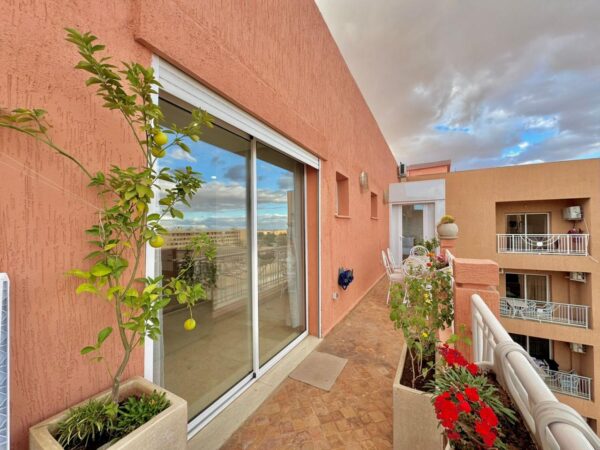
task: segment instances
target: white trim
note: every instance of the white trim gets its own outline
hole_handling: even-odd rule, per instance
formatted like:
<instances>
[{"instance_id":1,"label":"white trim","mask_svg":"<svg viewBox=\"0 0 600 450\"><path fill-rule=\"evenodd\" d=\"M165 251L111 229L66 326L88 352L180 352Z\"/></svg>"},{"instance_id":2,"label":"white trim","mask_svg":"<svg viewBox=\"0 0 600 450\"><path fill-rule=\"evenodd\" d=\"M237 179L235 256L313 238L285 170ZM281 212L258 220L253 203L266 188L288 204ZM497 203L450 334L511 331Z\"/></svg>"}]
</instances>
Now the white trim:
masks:
<instances>
[{"instance_id":1,"label":"white trim","mask_svg":"<svg viewBox=\"0 0 600 450\"><path fill-rule=\"evenodd\" d=\"M261 122L252 116L210 90L198 82L159 57L155 57L157 63L153 65L160 75L159 81L162 85L161 89L194 106L200 108L234 126L291 157L303 163L319 169L319 158Z\"/></svg>"},{"instance_id":2,"label":"white trim","mask_svg":"<svg viewBox=\"0 0 600 450\"><path fill-rule=\"evenodd\" d=\"M258 259L258 227L257 222L258 218L257 183L257 162L256 139L251 139L250 169L250 235L251 258L250 262L251 276L251 306L252 336L252 362L254 373L259 376L260 363L259 314Z\"/></svg>"},{"instance_id":3,"label":"white trim","mask_svg":"<svg viewBox=\"0 0 600 450\"><path fill-rule=\"evenodd\" d=\"M308 247L307 212L307 172L306 165L304 165L303 170L303 213L302 222L304 238L304 286L305 314L305 331L309 332L309 294L308 271Z\"/></svg>"},{"instance_id":4,"label":"white trim","mask_svg":"<svg viewBox=\"0 0 600 450\"><path fill-rule=\"evenodd\" d=\"M0 338L3 333L6 342L5 357L6 358L5 365L5 381L3 386L1 386L5 391L5 397L6 395L4 410L3 412L6 414L6 422L4 431L6 434L4 437L6 441L6 449L10 448L11 403L10 386L11 377L10 350L11 337L10 330L10 280L7 273L0 273L0 284L6 283L6 292L0 292L0 295L6 299L6 305L1 305L0 303L0 326L6 328L0 332ZM6 309L6 316L2 316L4 306ZM0 299L1 302L5 299Z\"/></svg>"},{"instance_id":5,"label":"white trim","mask_svg":"<svg viewBox=\"0 0 600 450\"><path fill-rule=\"evenodd\" d=\"M318 243L318 337L322 339L322 291L321 260L322 256L321 239L321 170L317 171L318 178L317 195L318 209L317 213L318 231L317 229L318 235L317 234ZM307 280L308 278L308 274L306 274Z\"/></svg>"}]
</instances>

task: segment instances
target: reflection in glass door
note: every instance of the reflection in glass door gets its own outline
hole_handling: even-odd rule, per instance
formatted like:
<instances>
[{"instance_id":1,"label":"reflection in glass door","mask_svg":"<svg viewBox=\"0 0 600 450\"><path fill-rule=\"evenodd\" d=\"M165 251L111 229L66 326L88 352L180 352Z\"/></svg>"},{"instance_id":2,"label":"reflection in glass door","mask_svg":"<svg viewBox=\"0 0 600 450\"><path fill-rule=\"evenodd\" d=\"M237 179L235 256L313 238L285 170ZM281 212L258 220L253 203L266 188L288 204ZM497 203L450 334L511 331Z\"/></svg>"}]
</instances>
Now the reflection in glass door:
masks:
<instances>
[{"instance_id":1,"label":"reflection in glass door","mask_svg":"<svg viewBox=\"0 0 600 450\"><path fill-rule=\"evenodd\" d=\"M158 272L169 278L193 256L189 246L195 236L207 235L216 247L216 260L210 261L202 255L195 259L188 281L201 282L207 292L207 298L192 309L198 328L186 332L182 325L190 313L174 301L164 312L162 321L163 333L162 341L155 345L155 381L187 400L189 417L193 427L208 417L251 380L262 375L262 367L307 331L305 287L304 203L304 165L225 123L215 120L214 128L204 130L199 142L185 140L192 153L186 153L176 147L169 149L162 163L176 169L191 166L205 181L189 207L181 207L186 218L163 223L169 232L160 253ZM184 126L192 119L185 105L160 98L166 123Z\"/></svg>"},{"instance_id":2,"label":"reflection in glass door","mask_svg":"<svg viewBox=\"0 0 600 450\"><path fill-rule=\"evenodd\" d=\"M207 298L192 309L198 325L193 331L184 331L183 324L190 312L173 300L163 315L163 386L187 400L189 419L193 418L253 372L250 274L249 225L249 167L251 144L249 137L239 135L216 124L213 128L204 131L199 142L185 141L192 151L189 155L176 147L170 149L163 162L174 168L191 167L201 174L204 184L193 200L189 208L182 208L186 219L167 222L169 233L161 250L162 273L166 277L172 276L191 253L188 247L194 237L203 234L208 235L216 247L217 257L212 263L201 257L197 260L192 274L193 282L202 282L207 291ZM189 112L165 101L160 100L167 122L183 126L192 119Z\"/></svg>"},{"instance_id":3,"label":"reflection in glass door","mask_svg":"<svg viewBox=\"0 0 600 450\"><path fill-rule=\"evenodd\" d=\"M257 141L256 148L257 200L258 286L259 360L261 366L306 330L306 308L304 290L304 260L303 207L304 165Z\"/></svg>"}]
</instances>

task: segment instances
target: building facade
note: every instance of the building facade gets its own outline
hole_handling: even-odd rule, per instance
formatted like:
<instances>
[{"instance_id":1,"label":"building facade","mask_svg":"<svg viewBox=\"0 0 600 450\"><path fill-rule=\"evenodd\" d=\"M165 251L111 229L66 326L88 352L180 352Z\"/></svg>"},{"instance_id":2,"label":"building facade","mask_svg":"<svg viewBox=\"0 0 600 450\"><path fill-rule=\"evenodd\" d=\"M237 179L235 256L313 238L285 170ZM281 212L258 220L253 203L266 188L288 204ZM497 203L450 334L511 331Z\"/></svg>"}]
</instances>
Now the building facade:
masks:
<instances>
[{"instance_id":1,"label":"building facade","mask_svg":"<svg viewBox=\"0 0 600 450\"><path fill-rule=\"evenodd\" d=\"M186 212L185 228L214 234L218 256L215 267L198 267L198 277L214 274L209 300L197 309L198 333L183 333L178 309L164 313L163 339L134 354L127 375L144 375L188 399L191 430L202 425L236 390L244 389L308 333L322 336L328 333L384 274L376 249L387 248L389 214L383 197L388 185L397 179L396 162L313 1L265 2L160 0L155 2L128 1L88 2L8 2L9 18L0 32L4 50L1 56L0 107L38 107L47 109L54 137L93 170L108 170L112 162L123 166L141 164L132 136L119 115L102 107L102 100L84 86L85 74L73 69L79 58L73 46L64 41L64 26L95 33L116 61L135 61L154 68L163 87L157 98L169 122L186 121L192 108L201 107L215 116L215 125L192 149L190 162L169 154L172 164L191 164L200 169L206 182L197 201ZM108 387L110 381L105 371L79 355L80 348L95 341L98 330L112 323L112 305L74 295L76 281L63 276L67 270L80 266L89 249L83 232L95 219L97 198L73 165L23 136L0 129L0 200L3 225L0 229L0 270L11 278L11 437L14 448L26 448L28 427ZM158 275L177 262L176 252L166 249L164 254L148 250L144 274ZM339 267L354 268L355 282L345 291L336 286ZM105 357L110 365L118 361L119 343L111 337L105 344ZM190 237L178 233L174 222L173 247ZM359 182L361 173L368 173L368 186Z\"/></svg>"},{"instance_id":2,"label":"building facade","mask_svg":"<svg viewBox=\"0 0 600 450\"><path fill-rule=\"evenodd\" d=\"M595 238L595 229L600 220L600 159L573 161L444 173L433 173L407 178L405 185L413 185L412 190L429 192L425 187L432 185L443 186L443 199L428 198L420 199L421 203L442 203L446 214L453 215L460 230L454 253L458 257L496 260L500 267L501 322L514 339L529 351L546 375L546 382L555 392L560 401L576 408L596 430L600 412L596 397L600 387L600 334L596 311L600 310L600 241ZM393 208L411 205L404 196L389 197ZM392 216L391 231L396 227Z\"/></svg>"}]
</instances>

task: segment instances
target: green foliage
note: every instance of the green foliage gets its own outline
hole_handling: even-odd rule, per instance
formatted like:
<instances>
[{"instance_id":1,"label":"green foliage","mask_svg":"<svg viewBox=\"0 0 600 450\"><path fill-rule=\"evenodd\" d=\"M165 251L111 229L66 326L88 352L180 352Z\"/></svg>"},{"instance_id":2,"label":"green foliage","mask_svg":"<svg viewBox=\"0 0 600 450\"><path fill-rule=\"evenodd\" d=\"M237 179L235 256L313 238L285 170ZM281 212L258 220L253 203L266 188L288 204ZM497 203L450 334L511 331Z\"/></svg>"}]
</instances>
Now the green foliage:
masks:
<instances>
[{"instance_id":1,"label":"green foliage","mask_svg":"<svg viewBox=\"0 0 600 450\"><path fill-rule=\"evenodd\" d=\"M118 414L114 423L115 433L121 436L128 434L151 419L170 406L170 402L166 398L165 392L159 393L154 391L150 394L144 394L140 397L134 396L130 397L119 406Z\"/></svg>"},{"instance_id":2,"label":"green foliage","mask_svg":"<svg viewBox=\"0 0 600 450\"><path fill-rule=\"evenodd\" d=\"M150 394L143 394L139 396L131 396L118 405L112 401L92 400L82 406L77 407L70 410L66 419L60 422L54 432L56 439L64 448L75 449L84 449L93 444L104 442L115 441L130 433L170 406L170 403L164 392L154 391Z\"/></svg>"},{"instance_id":3,"label":"green foliage","mask_svg":"<svg viewBox=\"0 0 600 450\"><path fill-rule=\"evenodd\" d=\"M435 237L430 240L426 240L418 241L415 245L420 245L425 247L431 253L435 253L438 248L439 248L440 244L439 240Z\"/></svg>"},{"instance_id":4,"label":"green foliage","mask_svg":"<svg viewBox=\"0 0 600 450\"><path fill-rule=\"evenodd\" d=\"M84 83L94 89L106 108L119 112L131 130L135 142L144 160L139 167L120 167L113 165L108 172L91 172L72 154L55 143L48 132L50 128L44 110L19 108L7 113L0 113L0 126L23 133L41 142L76 164L90 181L89 186L97 191L103 205L97 222L86 231L94 250L86 256L88 267L73 269L67 273L83 281L76 289L76 294L91 294L114 305L116 324L116 332L123 348L123 357L118 367L113 371L106 366L113 380L112 398L116 403L122 375L128 363L131 352L147 338L155 339L160 335L159 313L173 298L190 308L205 297L203 285L185 276L193 266L193 259L183 266L175 278L137 278L147 244L158 247L164 242L161 236L168 232L160 223L165 216L180 219L184 217L179 205L190 206L190 201L203 184L199 176L191 167L175 170L165 167L157 169L156 160L165 156L168 149L176 147L189 154L190 150L185 141L198 141L203 127L212 126L210 115L200 110L192 111L192 121L187 127L158 127L165 122L161 108L151 100L160 87L153 70L136 63L123 63L121 70L112 64L110 58L97 55L106 48L91 34L67 28L67 40L75 45L82 59L75 67L92 75ZM99 332L96 342L83 348L80 352L95 361L104 361L101 348L114 329L108 325ZM214 244L200 237L190 251L195 255L203 254L209 262L215 258ZM157 211L149 210L156 192L160 192Z\"/></svg>"},{"instance_id":5,"label":"green foliage","mask_svg":"<svg viewBox=\"0 0 600 450\"><path fill-rule=\"evenodd\" d=\"M453 216L449 215L445 215L443 216L442 216L439 223L442 224L446 224L455 223L455 220Z\"/></svg>"},{"instance_id":6,"label":"green foliage","mask_svg":"<svg viewBox=\"0 0 600 450\"><path fill-rule=\"evenodd\" d=\"M452 279L450 273L442 270L436 270L430 262L429 270L416 274L412 273L406 276L402 283L392 285L390 318L394 323L396 328L402 331L411 361L413 372L412 386L416 386L417 379L425 378L432 365L424 365L424 361L433 361L438 341L438 332L450 326L454 320Z\"/></svg>"},{"instance_id":7,"label":"green foliage","mask_svg":"<svg viewBox=\"0 0 600 450\"><path fill-rule=\"evenodd\" d=\"M69 448L86 448L97 439L106 438L110 437L112 432L117 414L117 407L116 403L97 400L92 400L81 406L71 409L66 419L58 424L55 434L57 440L62 447Z\"/></svg>"}]
</instances>

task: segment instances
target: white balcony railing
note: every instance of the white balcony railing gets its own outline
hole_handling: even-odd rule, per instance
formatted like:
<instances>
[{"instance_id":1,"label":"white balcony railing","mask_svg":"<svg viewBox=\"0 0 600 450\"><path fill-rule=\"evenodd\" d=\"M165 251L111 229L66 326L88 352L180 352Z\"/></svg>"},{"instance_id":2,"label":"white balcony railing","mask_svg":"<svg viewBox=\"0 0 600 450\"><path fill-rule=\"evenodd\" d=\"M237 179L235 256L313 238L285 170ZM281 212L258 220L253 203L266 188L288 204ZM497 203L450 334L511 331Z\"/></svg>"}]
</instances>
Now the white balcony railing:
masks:
<instances>
[{"instance_id":1,"label":"white balcony railing","mask_svg":"<svg viewBox=\"0 0 600 450\"><path fill-rule=\"evenodd\" d=\"M543 373L513 340L478 294L471 296L472 315L473 351L475 362L491 364L500 382L510 395L540 447L544 449L564 449L575 450L600 448L600 439L581 416L572 408L559 402L542 377Z\"/></svg>"},{"instance_id":2,"label":"white balcony railing","mask_svg":"<svg viewBox=\"0 0 600 450\"><path fill-rule=\"evenodd\" d=\"M549 388L553 391L571 396L582 398L587 400L591 400L591 385L592 379L572 373L547 369L543 369L546 375L545 381Z\"/></svg>"},{"instance_id":3,"label":"white balcony railing","mask_svg":"<svg viewBox=\"0 0 600 450\"><path fill-rule=\"evenodd\" d=\"M589 306L563 303L538 301L514 298L500 298L500 315L504 317L559 324L584 328L589 328Z\"/></svg>"},{"instance_id":4,"label":"white balcony railing","mask_svg":"<svg viewBox=\"0 0 600 450\"><path fill-rule=\"evenodd\" d=\"M585 256L588 255L589 234L497 234L497 249L498 253L521 253L544 254L571 255Z\"/></svg>"}]
</instances>

